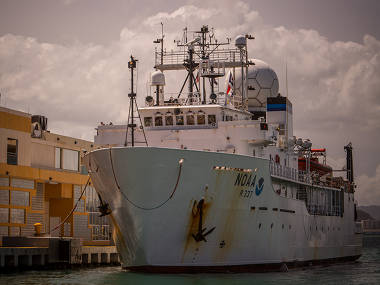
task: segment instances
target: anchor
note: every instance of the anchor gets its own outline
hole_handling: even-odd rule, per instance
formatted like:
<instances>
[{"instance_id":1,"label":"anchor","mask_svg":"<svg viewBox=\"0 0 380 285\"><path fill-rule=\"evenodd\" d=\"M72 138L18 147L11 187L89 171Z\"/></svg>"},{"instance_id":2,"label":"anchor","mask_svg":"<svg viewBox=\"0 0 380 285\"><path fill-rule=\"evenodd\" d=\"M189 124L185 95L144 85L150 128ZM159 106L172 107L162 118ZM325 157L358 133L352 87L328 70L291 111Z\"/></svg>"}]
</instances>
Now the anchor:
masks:
<instances>
[{"instance_id":1,"label":"anchor","mask_svg":"<svg viewBox=\"0 0 380 285\"><path fill-rule=\"evenodd\" d=\"M206 236L210 234L214 231L215 227L212 228L206 232L207 228L203 228L202 223L203 213L204 199L201 199L198 203L197 208L197 212L199 212L199 216L198 231L196 234L192 234L192 236L196 242L204 241L207 242L206 237Z\"/></svg>"},{"instance_id":2,"label":"anchor","mask_svg":"<svg viewBox=\"0 0 380 285\"><path fill-rule=\"evenodd\" d=\"M108 203L104 203L99 193L98 192L99 202L100 200L100 205L98 207L99 212L102 213L98 216L101 217L108 215L112 213L112 211L109 207L109 204Z\"/></svg>"}]
</instances>

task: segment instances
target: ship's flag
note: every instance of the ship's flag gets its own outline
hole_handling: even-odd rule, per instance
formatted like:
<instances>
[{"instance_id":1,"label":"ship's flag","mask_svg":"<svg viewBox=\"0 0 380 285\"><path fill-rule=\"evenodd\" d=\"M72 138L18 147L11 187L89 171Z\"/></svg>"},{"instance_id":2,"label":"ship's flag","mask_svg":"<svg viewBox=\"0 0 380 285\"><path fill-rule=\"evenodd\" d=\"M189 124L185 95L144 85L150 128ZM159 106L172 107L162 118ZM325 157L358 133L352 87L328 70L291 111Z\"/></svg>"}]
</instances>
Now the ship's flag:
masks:
<instances>
[{"instance_id":1,"label":"ship's flag","mask_svg":"<svg viewBox=\"0 0 380 285\"><path fill-rule=\"evenodd\" d=\"M227 92L226 90L227 95L229 95L233 96L232 92L233 84L234 80L233 75L231 71L229 71L228 81Z\"/></svg>"},{"instance_id":2,"label":"ship's flag","mask_svg":"<svg viewBox=\"0 0 380 285\"><path fill-rule=\"evenodd\" d=\"M200 79L200 69L198 69L196 77L196 82L198 83Z\"/></svg>"}]
</instances>

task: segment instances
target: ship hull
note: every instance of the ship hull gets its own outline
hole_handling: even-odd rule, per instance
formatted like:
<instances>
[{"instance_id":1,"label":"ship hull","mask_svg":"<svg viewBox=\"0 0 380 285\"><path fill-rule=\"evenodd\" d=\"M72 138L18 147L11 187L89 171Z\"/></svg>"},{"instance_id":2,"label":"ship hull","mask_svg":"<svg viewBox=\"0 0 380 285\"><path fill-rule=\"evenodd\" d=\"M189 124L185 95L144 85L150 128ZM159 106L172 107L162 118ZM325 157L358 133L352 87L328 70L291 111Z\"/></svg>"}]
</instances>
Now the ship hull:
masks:
<instances>
[{"instance_id":1,"label":"ship hull","mask_svg":"<svg viewBox=\"0 0 380 285\"><path fill-rule=\"evenodd\" d=\"M268 160L247 156L223 153L149 147L121 148L103 149L89 153L85 158L85 162L90 170L93 183L104 201L108 203L112 211L111 218L113 222L115 239L120 254L123 267L134 270L164 272L239 271L262 271L279 269L284 263L291 267L313 263L353 260L361 256L361 235L355 233L354 210L353 200L345 193L345 210L342 216L325 216L309 215L304 201L278 196L273 189Z\"/></svg>"},{"instance_id":2,"label":"ship hull","mask_svg":"<svg viewBox=\"0 0 380 285\"><path fill-rule=\"evenodd\" d=\"M348 256L336 258L302 261L290 261L278 263L258 264L225 265L223 266L184 266L126 266L125 269L136 272L165 274L166 273L239 273L244 273L248 272L253 273L257 273L277 271L286 271L290 269L313 266L324 266L332 264L350 262L355 261L361 257L361 255L357 255L353 256Z\"/></svg>"}]
</instances>

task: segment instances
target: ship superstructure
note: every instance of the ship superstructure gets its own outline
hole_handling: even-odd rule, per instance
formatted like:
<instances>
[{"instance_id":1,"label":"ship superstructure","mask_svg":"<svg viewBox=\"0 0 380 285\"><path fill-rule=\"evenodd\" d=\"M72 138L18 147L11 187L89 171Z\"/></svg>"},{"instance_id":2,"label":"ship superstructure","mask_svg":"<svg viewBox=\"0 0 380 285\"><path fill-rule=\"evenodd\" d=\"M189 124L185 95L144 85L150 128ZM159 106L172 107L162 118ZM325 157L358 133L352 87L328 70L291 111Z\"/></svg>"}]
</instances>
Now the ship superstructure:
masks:
<instances>
[{"instance_id":1,"label":"ship superstructure","mask_svg":"<svg viewBox=\"0 0 380 285\"><path fill-rule=\"evenodd\" d=\"M146 98L144 107L132 109L127 126L102 125L97 128L96 143L111 146L86 155L86 162L97 190L112 212L111 216L115 226L117 243L124 267L136 270L175 271L224 270L250 270L254 267L304 264L314 262L357 259L361 254L361 230L356 227L352 154L352 144L345 146L347 157L347 180L333 176L333 169L326 164L326 149L313 149L310 140L294 137L292 121L293 108L289 99L280 95L277 75L265 62L248 57L247 41L254 38L248 34L235 37L234 47L230 47L230 38L225 44L216 40L212 29L204 25L199 31L191 32L185 30L182 41L177 42L178 51L166 52L163 47L164 36L154 41L162 46L156 53L155 70L151 75L151 93ZM165 94L165 72L185 70L187 75L178 93ZM221 87L221 78L226 80L225 88ZM136 96L131 90L130 97ZM188 93L183 92L186 85Z\"/></svg>"}]
</instances>

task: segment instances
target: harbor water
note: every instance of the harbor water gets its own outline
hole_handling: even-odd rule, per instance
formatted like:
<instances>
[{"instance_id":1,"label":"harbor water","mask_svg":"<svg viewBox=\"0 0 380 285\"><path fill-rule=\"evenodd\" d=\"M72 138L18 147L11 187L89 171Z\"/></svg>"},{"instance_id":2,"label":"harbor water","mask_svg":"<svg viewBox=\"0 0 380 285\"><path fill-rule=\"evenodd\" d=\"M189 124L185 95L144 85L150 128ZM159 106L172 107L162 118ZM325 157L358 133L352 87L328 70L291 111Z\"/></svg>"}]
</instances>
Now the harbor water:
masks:
<instances>
[{"instance_id":1,"label":"harbor water","mask_svg":"<svg viewBox=\"0 0 380 285\"><path fill-rule=\"evenodd\" d=\"M288 272L283 272L232 274L149 274L134 273L123 270L119 267L97 267L81 269L67 270L30 271L9 273L0 275L0 284L76 284L80 285L89 284L109 284L114 285L125 284L163 284L167 285L174 284L254 284L339 284L380 284L380 234L369 234L364 236L363 247L363 255L359 260L355 262L295 269Z\"/></svg>"}]
</instances>

